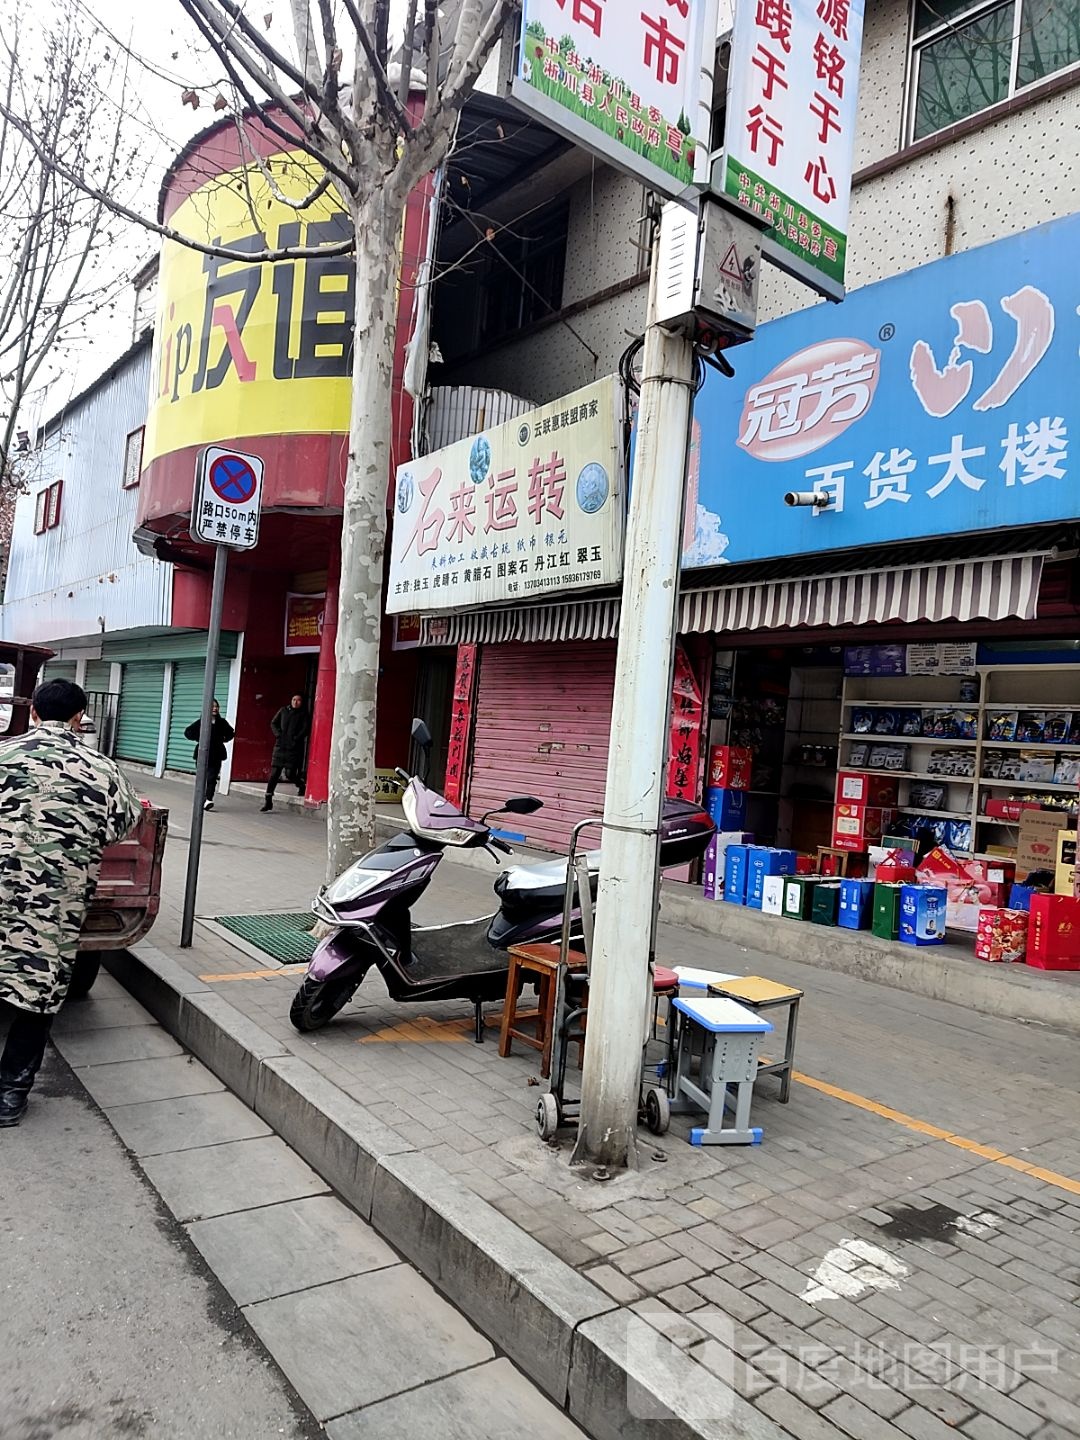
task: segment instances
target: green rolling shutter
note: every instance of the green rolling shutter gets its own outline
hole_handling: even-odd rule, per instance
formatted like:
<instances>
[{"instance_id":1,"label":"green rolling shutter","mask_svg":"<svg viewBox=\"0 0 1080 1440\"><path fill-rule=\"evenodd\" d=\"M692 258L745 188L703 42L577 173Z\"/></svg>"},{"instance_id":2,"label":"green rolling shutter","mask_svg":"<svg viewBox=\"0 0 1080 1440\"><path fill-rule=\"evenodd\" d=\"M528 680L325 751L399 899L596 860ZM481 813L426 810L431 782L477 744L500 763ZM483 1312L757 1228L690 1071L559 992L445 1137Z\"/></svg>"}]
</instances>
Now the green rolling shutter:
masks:
<instances>
[{"instance_id":1,"label":"green rolling shutter","mask_svg":"<svg viewBox=\"0 0 1080 1440\"><path fill-rule=\"evenodd\" d=\"M160 662L132 662L123 666L116 746L116 753L119 758L134 760L152 765L156 763L164 685L164 665Z\"/></svg>"},{"instance_id":2,"label":"green rolling shutter","mask_svg":"<svg viewBox=\"0 0 1080 1440\"><path fill-rule=\"evenodd\" d=\"M53 659L48 661L42 671L39 683L56 680L65 680L74 682L76 678L76 662L64 662Z\"/></svg>"},{"instance_id":3,"label":"green rolling shutter","mask_svg":"<svg viewBox=\"0 0 1080 1440\"><path fill-rule=\"evenodd\" d=\"M107 661L88 661L86 666L84 688L87 692L108 693L111 689L111 678L112 664Z\"/></svg>"},{"instance_id":4,"label":"green rolling shutter","mask_svg":"<svg viewBox=\"0 0 1080 1440\"><path fill-rule=\"evenodd\" d=\"M195 769L194 743L184 737L184 731L201 713L205 667L205 660L184 660L176 663L174 671L172 697L166 765L168 769L193 773ZM230 664L229 659L219 658L215 692L223 713L227 712Z\"/></svg>"}]
</instances>

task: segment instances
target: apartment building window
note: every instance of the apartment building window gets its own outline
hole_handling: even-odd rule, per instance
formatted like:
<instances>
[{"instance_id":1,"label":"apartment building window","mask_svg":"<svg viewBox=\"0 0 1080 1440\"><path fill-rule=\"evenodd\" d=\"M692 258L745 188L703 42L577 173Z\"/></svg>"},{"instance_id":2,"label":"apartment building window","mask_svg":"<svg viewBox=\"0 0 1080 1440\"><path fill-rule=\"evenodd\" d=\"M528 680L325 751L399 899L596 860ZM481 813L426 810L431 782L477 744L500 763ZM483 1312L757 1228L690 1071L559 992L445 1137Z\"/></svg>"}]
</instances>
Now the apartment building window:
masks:
<instances>
[{"instance_id":1,"label":"apartment building window","mask_svg":"<svg viewBox=\"0 0 1080 1440\"><path fill-rule=\"evenodd\" d=\"M482 305L478 341L481 347L538 321L561 308L568 237L569 207L562 205L525 221L502 229L491 243L492 250L482 291Z\"/></svg>"},{"instance_id":2,"label":"apartment building window","mask_svg":"<svg viewBox=\"0 0 1080 1440\"><path fill-rule=\"evenodd\" d=\"M125 443L122 479L122 488L127 489L136 488L140 482L144 427L139 427L127 435Z\"/></svg>"},{"instance_id":3,"label":"apartment building window","mask_svg":"<svg viewBox=\"0 0 1080 1440\"><path fill-rule=\"evenodd\" d=\"M58 526L60 518L62 489L63 483L60 479L42 490L36 495L34 533L41 534Z\"/></svg>"},{"instance_id":4,"label":"apartment building window","mask_svg":"<svg viewBox=\"0 0 1080 1440\"><path fill-rule=\"evenodd\" d=\"M910 140L919 140L1015 95L1026 87L1080 63L1080 0L1009 0L1005 3L972 4L969 0L915 0L913 20Z\"/></svg>"}]
</instances>

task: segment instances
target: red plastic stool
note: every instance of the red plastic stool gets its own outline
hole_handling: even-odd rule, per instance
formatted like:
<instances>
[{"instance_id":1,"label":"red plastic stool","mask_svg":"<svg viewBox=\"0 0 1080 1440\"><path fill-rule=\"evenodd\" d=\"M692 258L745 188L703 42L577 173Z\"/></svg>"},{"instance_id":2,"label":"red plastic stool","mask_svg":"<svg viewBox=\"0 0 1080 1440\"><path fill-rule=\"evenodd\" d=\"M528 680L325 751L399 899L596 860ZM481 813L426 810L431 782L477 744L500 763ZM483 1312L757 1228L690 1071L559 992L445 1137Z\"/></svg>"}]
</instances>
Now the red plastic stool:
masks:
<instances>
[{"instance_id":1,"label":"red plastic stool","mask_svg":"<svg viewBox=\"0 0 1080 1440\"><path fill-rule=\"evenodd\" d=\"M654 966L653 979L654 1013L654 1020L652 1030L653 1039L657 1038L659 1007L660 1000L665 997L669 1002L678 996L680 983L678 975L673 970L660 966Z\"/></svg>"}]
</instances>

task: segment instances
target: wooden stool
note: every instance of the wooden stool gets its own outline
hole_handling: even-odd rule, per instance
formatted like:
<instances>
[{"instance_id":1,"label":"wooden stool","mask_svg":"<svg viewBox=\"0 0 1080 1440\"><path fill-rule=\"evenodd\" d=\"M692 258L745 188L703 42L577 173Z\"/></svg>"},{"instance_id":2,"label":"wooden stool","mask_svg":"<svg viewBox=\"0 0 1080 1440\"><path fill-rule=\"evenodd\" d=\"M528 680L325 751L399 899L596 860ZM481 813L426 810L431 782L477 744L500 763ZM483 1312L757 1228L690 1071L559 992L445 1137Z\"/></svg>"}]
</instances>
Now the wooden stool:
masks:
<instances>
[{"instance_id":1,"label":"wooden stool","mask_svg":"<svg viewBox=\"0 0 1080 1440\"><path fill-rule=\"evenodd\" d=\"M804 992L758 976L749 976L744 978L724 981L709 986L709 994L735 999L759 1013L783 1004L789 1007L783 1060L759 1065L757 1074L777 1074L780 1078L780 1102L787 1104L789 1099L794 1060L799 1004Z\"/></svg>"},{"instance_id":2,"label":"wooden stool","mask_svg":"<svg viewBox=\"0 0 1080 1440\"><path fill-rule=\"evenodd\" d=\"M541 1077L550 1077L557 975L561 948L556 944L545 943L511 947L508 952L509 960L508 978L500 1031L499 1055L506 1058L511 1052L512 1039L516 1038L528 1046L541 1052ZM536 1008L524 1011L517 1009L522 988L529 976L538 978L539 990ZM568 970L579 973L587 968L587 960L583 953L571 950L568 956ZM522 1023L533 1024L532 1033L517 1028Z\"/></svg>"}]
</instances>

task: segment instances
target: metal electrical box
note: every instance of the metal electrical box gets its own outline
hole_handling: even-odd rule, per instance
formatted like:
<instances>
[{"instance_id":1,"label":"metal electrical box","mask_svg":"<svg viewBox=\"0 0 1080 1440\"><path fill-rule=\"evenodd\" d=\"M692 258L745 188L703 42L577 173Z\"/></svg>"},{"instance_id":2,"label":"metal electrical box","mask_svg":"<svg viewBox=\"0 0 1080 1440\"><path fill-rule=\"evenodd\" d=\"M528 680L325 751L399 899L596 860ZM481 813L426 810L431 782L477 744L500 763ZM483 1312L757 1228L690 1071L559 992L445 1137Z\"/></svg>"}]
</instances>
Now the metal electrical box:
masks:
<instances>
[{"instance_id":1,"label":"metal electrical box","mask_svg":"<svg viewBox=\"0 0 1080 1440\"><path fill-rule=\"evenodd\" d=\"M659 245L658 322L666 328L697 337L718 337L721 346L750 340L755 330L762 250L760 229L714 201L703 201L699 214L674 201L663 207Z\"/></svg>"}]
</instances>

